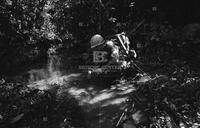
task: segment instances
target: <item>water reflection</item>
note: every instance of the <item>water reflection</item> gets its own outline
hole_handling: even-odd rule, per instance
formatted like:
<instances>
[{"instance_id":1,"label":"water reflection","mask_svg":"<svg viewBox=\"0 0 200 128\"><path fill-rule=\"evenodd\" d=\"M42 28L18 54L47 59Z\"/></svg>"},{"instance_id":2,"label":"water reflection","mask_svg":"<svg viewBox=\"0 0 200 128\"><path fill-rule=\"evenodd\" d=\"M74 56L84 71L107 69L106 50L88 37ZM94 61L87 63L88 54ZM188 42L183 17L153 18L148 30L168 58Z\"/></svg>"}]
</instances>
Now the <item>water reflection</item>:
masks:
<instances>
[{"instance_id":1,"label":"water reflection","mask_svg":"<svg viewBox=\"0 0 200 128\"><path fill-rule=\"evenodd\" d=\"M60 77L62 75L60 67L61 67L61 57L58 55L49 55L48 61L46 67L39 69L33 69L29 71L28 70L29 77L28 82L31 83L37 81L44 80L44 79Z\"/></svg>"}]
</instances>

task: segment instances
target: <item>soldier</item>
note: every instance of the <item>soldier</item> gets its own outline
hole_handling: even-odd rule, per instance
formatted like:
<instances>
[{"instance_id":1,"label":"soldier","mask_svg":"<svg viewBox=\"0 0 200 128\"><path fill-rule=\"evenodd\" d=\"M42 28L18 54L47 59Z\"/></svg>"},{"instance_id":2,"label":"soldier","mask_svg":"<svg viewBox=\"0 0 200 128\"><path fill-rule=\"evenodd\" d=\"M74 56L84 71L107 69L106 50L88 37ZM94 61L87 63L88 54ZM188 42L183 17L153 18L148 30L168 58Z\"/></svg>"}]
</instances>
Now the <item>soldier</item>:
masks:
<instances>
[{"instance_id":1,"label":"soldier","mask_svg":"<svg viewBox=\"0 0 200 128\"><path fill-rule=\"evenodd\" d=\"M125 34L126 33L123 33L115 35L115 38L107 40L104 39L101 35L97 34L93 36L92 37L90 41L90 51L92 60L90 60L94 66L99 68L90 70L90 72L96 73L97 70L98 74L108 72L117 72L122 69L128 68L129 62L133 57L136 58L136 54L135 50L130 50L129 46L130 44L130 42L128 38ZM126 59L127 58L129 58L128 60L123 58L124 55Z\"/></svg>"},{"instance_id":2,"label":"soldier","mask_svg":"<svg viewBox=\"0 0 200 128\"><path fill-rule=\"evenodd\" d=\"M97 34L93 36L90 41L91 49L93 53L93 61L94 63L105 64L115 64L119 62L119 48L115 43L114 41L110 40L104 40L104 39L101 35Z\"/></svg>"}]
</instances>

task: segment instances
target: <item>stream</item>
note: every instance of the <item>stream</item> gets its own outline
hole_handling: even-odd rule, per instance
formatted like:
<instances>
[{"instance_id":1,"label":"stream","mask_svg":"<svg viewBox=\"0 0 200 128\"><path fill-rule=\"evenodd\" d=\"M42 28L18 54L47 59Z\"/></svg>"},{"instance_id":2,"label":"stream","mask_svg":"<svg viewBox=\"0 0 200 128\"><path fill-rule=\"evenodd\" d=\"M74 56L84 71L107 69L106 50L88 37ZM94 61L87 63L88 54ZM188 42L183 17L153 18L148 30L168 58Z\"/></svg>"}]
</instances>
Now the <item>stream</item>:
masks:
<instances>
[{"instance_id":1,"label":"stream","mask_svg":"<svg viewBox=\"0 0 200 128\"><path fill-rule=\"evenodd\" d=\"M124 106L124 102L130 93L134 91L133 85L126 85L123 81L119 83L110 83L106 81L100 80L102 81L90 81L84 77L83 77L81 72L68 72L65 70L60 68L61 62L59 56L53 55L49 57L47 65L40 68L30 70L23 73L20 77L26 76L27 82L27 86L32 89L47 90L53 90L57 96L68 94L77 100L80 106L83 108L85 115L84 115L86 123L87 128L112 128L114 125L114 120L118 119L120 114L123 112Z\"/></svg>"}]
</instances>

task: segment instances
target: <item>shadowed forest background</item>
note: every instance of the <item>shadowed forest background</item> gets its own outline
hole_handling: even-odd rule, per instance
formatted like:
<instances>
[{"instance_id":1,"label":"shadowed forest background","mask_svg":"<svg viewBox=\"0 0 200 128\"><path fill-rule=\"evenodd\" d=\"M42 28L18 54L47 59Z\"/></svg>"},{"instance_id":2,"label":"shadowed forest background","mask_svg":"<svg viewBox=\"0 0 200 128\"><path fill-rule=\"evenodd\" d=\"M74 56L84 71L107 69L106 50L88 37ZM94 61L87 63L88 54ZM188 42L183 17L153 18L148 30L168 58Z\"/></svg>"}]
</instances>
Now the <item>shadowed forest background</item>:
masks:
<instances>
[{"instance_id":1,"label":"shadowed forest background","mask_svg":"<svg viewBox=\"0 0 200 128\"><path fill-rule=\"evenodd\" d=\"M55 1L51 0L31 1L15 1L7 0L1 2L1 16L0 25L1 55L0 53L1 61L1 72L7 73L7 69L16 71L16 65L26 65L35 61L45 59L47 55L47 50L51 47L55 47L66 54L69 51L74 51L69 49L76 49L76 53L72 54L78 54L85 51L88 47L91 36L97 33L107 36L115 34L118 32L127 31L131 31L141 20L145 19L145 28L141 27L136 34L138 36L130 36L132 45L136 46L137 44L142 43L142 47L137 50L150 50L144 47L148 45L152 38L158 38L160 39L155 46L152 45L151 49L159 50L157 47L163 47L169 43L176 52L180 52L182 57L190 57L190 60L197 60L198 56L195 52L199 52L192 50L190 53L191 48L197 48L198 43L199 30L200 26L198 24L200 15L197 1L189 1L191 2L163 0L159 1L154 0L148 1L130 1L132 0L118 1L85 1L81 0L75 1ZM175 52L169 52L174 54L167 57L174 56ZM186 48L183 50L176 50L179 49ZM190 56L190 54L194 54L194 56ZM181 53L183 52L190 52L188 53ZM162 58L165 60L168 58Z\"/></svg>"},{"instance_id":2,"label":"shadowed forest background","mask_svg":"<svg viewBox=\"0 0 200 128\"><path fill-rule=\"evenodd\" d=\"M37 78L31 78L32 82L36 79L48 78L62 73L53 71L61 70L61 72L68 73L76 70L77 66L83 63L84 59L83 54L88 51L90 38L95 34L99 33L104 37L113 35L122 32L130 32L136 28L137 30L129 36L131 47L135 49L138 54L137 60L142 69L155 76L160 75L166 75L164 79L157 78L153 80L142 82L142 85L150 85L142 90L138 93L144 93L151 98L154 86L165 86L164 90L160 89L154 98L147 101L154 106L161 106L160 111L168 110L168 115L174 119L177 125L183 122L189 127L199 127L200 119L199 91L200 37L200 5L198 0L187 1L175 0L76 0L1 0L0 5L0 78L2 79L0 85L0 127L5 128L17 127L32 128L66 128L82 128L87 126L84 123L84 113L76 100L67 94L67 96L60 95L59 98L54 92L61 81L52 84L53 92L42 89L29 90L26 84L31 81L23 72L33 72L35 68L47 66L49 73L45 73ZM137 81L131 81L135 84L139 86L142 78ZM170 106L166 108L158 102L163 102ZM145 21L138 29L137 25L143 20ZM65 118L64 111L67 111L67 116L69 120ZM58 79L69 79L63 76ZM59 68L54 64L59 62ZM62 105L65 107L58 107L56 104ZM185 113L179 113L183 109ZM185 114L189 118L183 118ZM131 80L124 80L129 83ZM181 95L174 95L181 92ZM47 116L51 123L48 123ZM179 110L178 106L183 106ZM161 97L156 98L157 94ZM172 85L174 89L170 90ZM70 85L75 84L69 82ZM76 111L72 108L77 108Z\"/></svg>"}]
</instances>

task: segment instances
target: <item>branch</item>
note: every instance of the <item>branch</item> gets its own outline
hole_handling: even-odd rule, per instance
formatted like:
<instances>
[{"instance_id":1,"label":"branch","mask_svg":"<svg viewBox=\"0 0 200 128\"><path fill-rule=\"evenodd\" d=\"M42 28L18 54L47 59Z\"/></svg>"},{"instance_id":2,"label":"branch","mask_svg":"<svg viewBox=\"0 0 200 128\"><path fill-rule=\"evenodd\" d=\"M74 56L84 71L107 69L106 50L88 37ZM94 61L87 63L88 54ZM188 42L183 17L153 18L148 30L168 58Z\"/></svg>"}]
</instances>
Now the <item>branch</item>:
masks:
<instances>
[{"instance_id":1,"label":"branch","mask_svg":"<svg viewBox=\"0 0 200 128\"><path fill-rule=\"evenodd\" d=\"M100 5L104 8L105 8L104 4L103 4L102 0L99 0Z\"/></svg>"}]
</instances>

